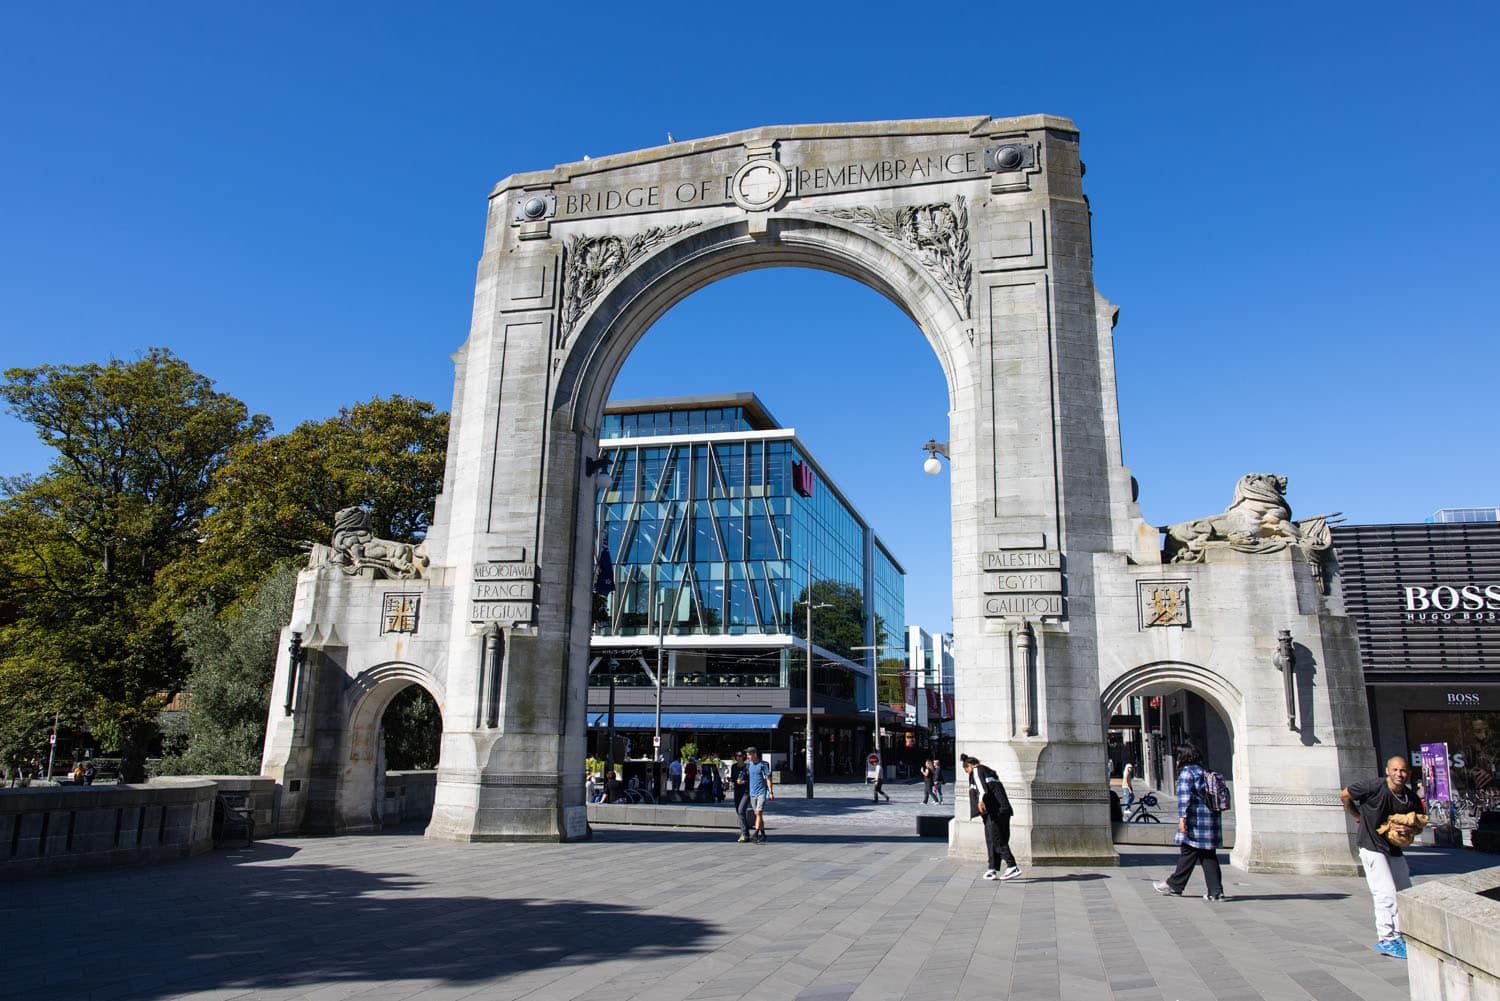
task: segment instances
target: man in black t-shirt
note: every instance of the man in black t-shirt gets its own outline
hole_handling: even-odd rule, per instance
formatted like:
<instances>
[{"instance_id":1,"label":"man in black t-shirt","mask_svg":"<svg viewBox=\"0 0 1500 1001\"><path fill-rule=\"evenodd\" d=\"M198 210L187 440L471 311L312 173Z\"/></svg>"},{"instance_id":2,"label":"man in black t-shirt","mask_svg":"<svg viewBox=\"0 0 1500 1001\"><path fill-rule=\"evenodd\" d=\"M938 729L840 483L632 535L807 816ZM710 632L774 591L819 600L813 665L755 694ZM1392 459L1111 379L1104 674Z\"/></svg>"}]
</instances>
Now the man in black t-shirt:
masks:
<instances>
[{"instance_id":1,"label":"man in black t-shirt","mask_svg":"<svg viewBox=\"0 0 1500 1001\"><path fill-rule=\"evenodd\" d=\"M1416 793L1406 784L1410 774L1408 762L1402 756L1393 756L1386 762L1385 777L1354 783L1341 791L1341 801L1345 809L1358 820L1358 852L1373 899L1378 940L1374 948L1383 955L1406 959L1406 945L1400 933L1396 894L1412 885L1407 861L1400 847L1392 844L1377 830L1393 815L1426 812ZM1410 834L1402 825L1392 824L1392 828Z\"/></svg>"}]
</instances>

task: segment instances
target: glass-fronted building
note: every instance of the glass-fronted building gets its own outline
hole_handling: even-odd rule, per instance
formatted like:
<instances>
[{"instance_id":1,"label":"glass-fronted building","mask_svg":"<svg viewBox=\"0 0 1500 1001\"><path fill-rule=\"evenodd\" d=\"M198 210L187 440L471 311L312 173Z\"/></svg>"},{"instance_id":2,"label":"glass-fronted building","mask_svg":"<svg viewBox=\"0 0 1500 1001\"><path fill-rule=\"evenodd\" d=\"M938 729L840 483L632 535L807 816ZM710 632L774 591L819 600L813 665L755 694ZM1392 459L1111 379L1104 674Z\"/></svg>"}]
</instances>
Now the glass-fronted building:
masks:
<instances>
[{"instance_id":1,"label":"glass-fronted building","mask_svg":"<svg viewBox=\"0 0 1500 1001\"><path fill-rule=\"evenodd\" d=\"M753 394L613 402L606 407L599 450L611 463L597 496L598 529L613 566L613 591L595 599L589 714L591 747L603 747L611 679L616 703L615 730L629 742L631 758L649 756L654 726L654 671L660 650L663 686L663 754L669 759L689 741L705 755L756 743L778 767L802 768L808 612L811 603L816 774L855 774L869 749L875 709L876 654L900 657L904 624L904 570L791 429L781 427Z\"/></svg>"}]
</instances>

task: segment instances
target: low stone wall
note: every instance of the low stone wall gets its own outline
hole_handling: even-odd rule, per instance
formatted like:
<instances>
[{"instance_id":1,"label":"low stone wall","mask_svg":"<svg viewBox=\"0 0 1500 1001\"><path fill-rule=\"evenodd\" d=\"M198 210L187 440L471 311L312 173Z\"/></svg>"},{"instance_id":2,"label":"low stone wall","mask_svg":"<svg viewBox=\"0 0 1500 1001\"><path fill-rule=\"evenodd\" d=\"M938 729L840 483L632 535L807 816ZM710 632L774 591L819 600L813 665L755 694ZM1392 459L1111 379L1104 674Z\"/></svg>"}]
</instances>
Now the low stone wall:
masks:
<instances>
[{"instance_id":1,"label":"low stone wall","mask_svg":"<svg viewBox=\"0 0 1500 1001\"><path fill-rule=\"evenodd\" d=\"M1408 946L1408 977L1412 1001L1489 1001L1500 997L1500 866L1425 882L1398 895L1399 921Z\"/></svg>"},{"instance_id":2,"label":"low stone wall","mask_svg":"<svg viewBox=\"0 0 1500 1001\"><path fill-rule=\"evenodd\" d=\"M208 780L183 781L170 786L124 785L64 786L0 790L0 877L94 867L134 864L184 858L211 849L215 785Z\"/></svg>"},{"instance_id":3,"label":"low stone wall","mask_svg":"<svg viewBox=\"0 0 1500 1001\"><path fill-rule=\"evenodd\" d=\"M739 818L732 808L705 806L639 804L590 803L587 808L589 822L600 824L687 827L723 829L735 829L739 827Z\"/></svg>"},{"instance_id":4,"label":"low stone wall","mask_svg":"<svg viewBox=\"0 0 1500 1001\"><path fill-rule=\"evenodd\" d=\"M253 836L256 840L274 835L277 813L277 788L274 778L262 776L209 775L205 776L164 776L152 778L149 784L153 787L179 787L205 781L214 783L217 792L244 795L254 821Z\"/></svg>"},{"instance_id":5,"label":"low stone wall","mask_svg":"<svg viewBox=\"0 0 1500 1001\"><path fill-rule=\"evenodd\" d=\"M434 806L437 774L435 770L416 770L412 771L390 771L386 772L385 793L382 811L382 824L389 825L414 821L430 821Z\"/></svg>"}]
</instances>

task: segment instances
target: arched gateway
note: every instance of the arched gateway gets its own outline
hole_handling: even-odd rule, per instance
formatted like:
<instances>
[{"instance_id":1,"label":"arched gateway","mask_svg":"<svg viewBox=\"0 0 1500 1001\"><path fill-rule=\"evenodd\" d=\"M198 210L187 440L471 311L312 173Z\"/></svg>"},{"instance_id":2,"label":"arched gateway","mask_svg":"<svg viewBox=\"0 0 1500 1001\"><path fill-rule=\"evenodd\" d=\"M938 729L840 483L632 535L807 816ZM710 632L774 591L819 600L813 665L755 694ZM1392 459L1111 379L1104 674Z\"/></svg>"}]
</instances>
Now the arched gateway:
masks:
<instances>
[{"instance_id":1,"label":"arched gateway","mask_svg":"<svg viewBox=\"0 0 1500 1001\"><path fill-rule=\"evenodd\" d=\"M589 470L610 385L636 340L675 302L716 279L757 267L796 265L841 272L878 290L910 314L941 361L949 387L958 745L998 769L1016 806L1014 849L1033 865L1113 862L1101 710L1105 689L1144 665L1199 665L1177 682L1200 686L1205 671L1237 693L1236 742L1245 749L1237 801L1255 815L1238 819L1255 843L1235 856L1253 865L1349 872L1350 849L1335 790L1369 758L1369 733L1352 633L1330 604L1337 577L1317 534L1327 528L1256 510L1247 526L1241 496L1225 515L1172 529L1173 564L1164 564L1158 531L1142 521L1121 456L1112 347L1113 307L1095 292L1077 129L1066 119L1033 115L765 128L554 167L505 179L492 193L469 338L458 351L446 478L425 550L375 540L352 510L304 574L278 675L263 770L280 779L282 827L340 829L342 817L368 815L341 786L365 722L354 718L370 673L400 662L442 694L444 731L431 836L463 840L569 839L587 834L582 789L594 532ZM1302 716L1287 726L1277 657L1279 631L1291 633ZM960 802L952 847L975 854L983 837Z\"/></svg>"}]
</instances>

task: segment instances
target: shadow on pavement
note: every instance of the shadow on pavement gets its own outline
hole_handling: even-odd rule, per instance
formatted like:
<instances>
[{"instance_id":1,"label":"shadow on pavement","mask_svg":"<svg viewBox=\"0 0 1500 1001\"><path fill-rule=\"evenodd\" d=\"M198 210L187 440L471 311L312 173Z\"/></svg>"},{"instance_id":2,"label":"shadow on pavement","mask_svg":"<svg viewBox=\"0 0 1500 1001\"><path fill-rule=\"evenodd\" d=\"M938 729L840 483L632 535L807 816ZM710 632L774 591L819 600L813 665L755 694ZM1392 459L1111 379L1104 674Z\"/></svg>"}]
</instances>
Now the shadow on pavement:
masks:
<instances>
[{"instance_id":1,"label":"shadow on pavement","mask_svg":"<svg viewBox=\"0 0 1500 1001\"><path fill-rule=\"evenodd\" d=\"M594 839L602 842L644 844L686 843L699 844L723 843L736 844L738 831L731 829L673 828L591 824ZM765 845L749 844L742 846L746 851L769 848L778 844L835 844L884 842L917 843L923 842L934 843L932 839L921 839L914 834L900 834L888 832L861 833L856 830L826 834L778 830L768 825L768 839Z\"/></svg>"},{"instance_id":2,"label":"shadow on pavement","mask_svg":"<svg viewBox=\"0 0 1500 1001\"><path fill-rule=\"evenodd\" d=\"M159 998L194 991L229 989L272 992L394 980L414 980L462 986L550 966L697 954L706 950L700 943L720 930L713 922L576 899L503 898L430 894L428 881L398 872L368 872L330 864L253 865L296 852L281 845L261 845L155 871L157 878L122 881L116 871L81 878L61 900L0 903L0 933L7 942L31 940L25 955L6 960L5 997ZM62 927L87 908L90 926L118 931L90 945L88 961L80 962L71 935L34 935L38 927Z\"/></svg>"}]
</instances>

